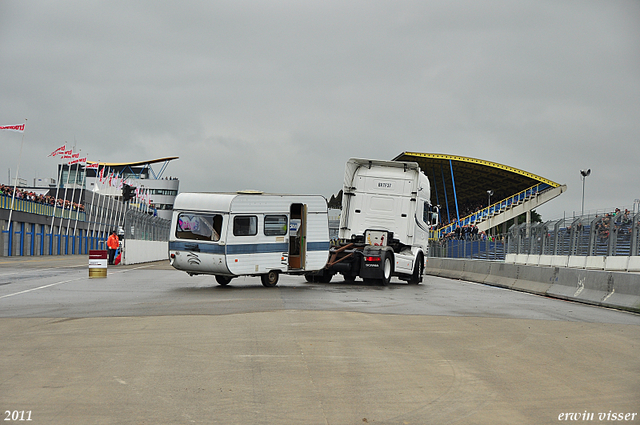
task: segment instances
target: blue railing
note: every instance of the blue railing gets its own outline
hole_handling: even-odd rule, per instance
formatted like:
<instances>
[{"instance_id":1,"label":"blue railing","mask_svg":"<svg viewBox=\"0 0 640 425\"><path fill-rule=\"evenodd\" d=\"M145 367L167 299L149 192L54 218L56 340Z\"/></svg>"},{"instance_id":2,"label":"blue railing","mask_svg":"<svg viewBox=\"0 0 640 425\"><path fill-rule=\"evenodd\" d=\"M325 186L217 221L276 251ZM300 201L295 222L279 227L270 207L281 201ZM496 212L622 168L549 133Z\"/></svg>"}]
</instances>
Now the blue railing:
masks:
<instances>
[{"instance_id":1,"label":"blue railing","mask_svg":"<svg viewBox=\"0 0 640 425\"><path fill-rule=\"evenodd\" d=\"M543 192L552 187L546 183L540 183L502 200L474 213L460 219L460 222L452 223L439 229L439 237L442 237L454 231L457 226L464 226L476 224L485 220L492 216L505 211L529 199L537 194L538 194Z\"/></svg>"},{"instance_id":2,"label":"blue railing","mask_svg":"<svg viewBox=\"0 0 640 425\"><path fill-rule=\"evenodd\" d=\"M55 217L81 221L86 221L86 213L83 211L64 209L50 205L22 199L16 199L13 200L13 211L29 213L52 217L55 213ZM0 195L0 209L11 209L12 197L7 195Z\"/></svg>"}]
</instances>

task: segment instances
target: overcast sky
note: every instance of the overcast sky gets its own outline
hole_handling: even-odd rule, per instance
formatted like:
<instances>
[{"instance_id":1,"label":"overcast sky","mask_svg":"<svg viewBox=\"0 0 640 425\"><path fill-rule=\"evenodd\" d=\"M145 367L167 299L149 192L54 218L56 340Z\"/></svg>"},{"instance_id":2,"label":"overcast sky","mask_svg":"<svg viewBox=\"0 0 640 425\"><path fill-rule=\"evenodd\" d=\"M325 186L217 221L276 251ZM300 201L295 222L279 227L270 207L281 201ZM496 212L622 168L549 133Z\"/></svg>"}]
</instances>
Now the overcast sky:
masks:
<instances>
[{"instance_id":1,"label":"overcast sky","mask_svg":"<svg viewBox=\"0 0 640 425\"><path fill-rule=\"evenodd\" d=\"M181 158L170 163L165 174L181 178L181 191L231 191L246 189L331 196L341 188L344 166L349 157L391 159L404 151L463 155L513 166L568 186L567 192L539 209L545 220L580 212L582 191L580 169L593 169L586 181L585 210L632 205L640 195L640 0L459 1L443 0L397 1L306 1L75 1L1 0L0 5L0 126L27 122L19 176L32 182L34 177L56 177L56 161L46 155L67 141L94 161L123 162L174 156ZM22 134L0 130L0 182L8 183L9 169L15 175Z\"/></svg>"}]
</instances>

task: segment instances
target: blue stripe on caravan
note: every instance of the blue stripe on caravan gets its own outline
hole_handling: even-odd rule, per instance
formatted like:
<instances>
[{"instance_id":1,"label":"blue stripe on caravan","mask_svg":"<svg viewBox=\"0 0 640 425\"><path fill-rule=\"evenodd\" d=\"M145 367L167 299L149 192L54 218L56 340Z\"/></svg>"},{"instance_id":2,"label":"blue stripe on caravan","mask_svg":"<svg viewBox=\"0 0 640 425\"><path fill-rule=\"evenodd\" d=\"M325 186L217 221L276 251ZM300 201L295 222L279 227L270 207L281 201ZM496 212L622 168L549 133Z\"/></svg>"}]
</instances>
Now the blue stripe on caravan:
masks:
<instances>
[{"instance_id":1,"label":"blue stripe on caravan","mask_svg":"<svg viewBox=\"0 0 640 425\"><path fill-rule=\"evenodd\" d=\"M322 242L308 242L307 245L307 251L329 251L330 247L330 243L329 241L326 241Z\"/></svg>"},{"instance_id":2,"label":"blue stripe on caravan","mask_svg":"<svg viewBox=\"0 0 640 425\"><path fill-rule=\"evenodd\" d=\"M263 243L261 244L247 244L227 245L227 254L229 255L248 254L263 253L288 252L288 243Z\"/></svg>"},{"instance_id":3,"label":"blue stripe on caravan","mask_svg":"<svg viewBox=\"0 0 640 425\"><path fill-rule=\"evenodd\" d=\"M168 249L178 251L193 251L205 253L234 255L264 253L287 252L289 248L287 243L272 243L250 244L243 244L227 245L225 250L225 246L214 244L193 242L171 241ZM328 251L330 248L330 241L322 242L309 242L307 245L307 251Z\"/></svg>"}]
</instances>

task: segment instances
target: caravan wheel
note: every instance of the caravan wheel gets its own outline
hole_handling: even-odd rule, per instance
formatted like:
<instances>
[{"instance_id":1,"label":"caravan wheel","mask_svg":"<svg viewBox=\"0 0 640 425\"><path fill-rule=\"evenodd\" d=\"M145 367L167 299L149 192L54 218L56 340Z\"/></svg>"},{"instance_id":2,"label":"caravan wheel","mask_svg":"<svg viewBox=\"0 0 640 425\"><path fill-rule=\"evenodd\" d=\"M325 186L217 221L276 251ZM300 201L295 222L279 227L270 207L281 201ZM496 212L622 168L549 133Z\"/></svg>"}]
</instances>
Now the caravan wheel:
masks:
<instances>
[{"instance_id":1,"label":"caravan wheel","mask_svg":"<svg viewBox=\"0 0 640 425\"><path fill-rule=\"evenodd\" d=\"M261 279L263 286L268 287L272 287L276 286L279 278L278 272L273 270L266 273L268 274L261 275Z\"/></svg>"},{"instance_id":2,"label":"caravan wheel","mask_svg":"<svg viewBox=\"0 0 640 425\"><path fill-rule=\"evenodd\" d=\"M231 282L232 278L227 276L217 275L216 274L215 278L218 284L222 286L225 286Z\"/></svg>"}]
</instances>

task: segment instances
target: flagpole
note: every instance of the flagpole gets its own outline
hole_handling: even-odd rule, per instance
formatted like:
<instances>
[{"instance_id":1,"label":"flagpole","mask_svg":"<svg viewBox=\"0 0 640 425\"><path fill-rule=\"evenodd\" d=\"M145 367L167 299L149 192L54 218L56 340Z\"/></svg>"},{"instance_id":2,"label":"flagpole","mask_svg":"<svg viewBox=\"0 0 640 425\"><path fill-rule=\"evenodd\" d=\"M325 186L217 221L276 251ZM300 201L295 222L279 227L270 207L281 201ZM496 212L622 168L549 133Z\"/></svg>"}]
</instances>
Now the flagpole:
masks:
<instances>
[{"instance_id":1,"label":"flagpole","mask_svg":"<svg viewBox=\"0 0 640 425\"><path fill-rule=\"evenodd\" d=\"M107 224L109 224L110 229L108 230L113 230L113 223L112 219L114 218L114 214L113 210L112 203L111 201L116 202L115 196L111 196L109 201L109 214L107 222ZM113 175L109 184L110 188L113 188L112 184L113 182Z\"/></svg>"},{"instance_id":2,"label":"flagpole","mask_svg":"<svg viewBox=\"0 0 640 425\"><path fill-rule=\"evenodd\" d=\"M103 211L105 195L101 193L99 194L98 205L98 210L96 214L94 225L94 233L96 232L95 230L97 224L98 229L95 237L97 238L101 231L101 228L102 218L104 214L104 211ZM97 241L96 243L96 249L97 247Z\"/></svg>"},{"instance_id":3,"label":"flagpole","mask_svg":"<svg viewBox=\"0 0 640 425\"><path fill-rule=\"evenodd\" d=\"M55 213L57 206L57 202L60 183L61 179L62 169L62 163L60 163L60 169L58 174L58 178L56 182L56 190L54 198L54 207L52 216L51 229L50 228L51 239L53 236L54 223L55 217ZM65 147L63 151L66 150L66 141L65 143Z\"/></svg>"},{"instance_id":4,"label":"flagpole","mask_svg":"<svg viewBox=\"0 0 640 425\"><path fill-rule=\"evenodd\" d=\"M61 236L62 224L63 220L67 193L70 175L70 167L69 162L71 161L67 161L68 169L67 177L67 181L65 184L65 188L63 198L61 215L59 225L59 240Z\"/></svg>"},{"instance_id":5,"label":"flagpole","mask_svg":"<svg viewBox=\"0 0 640 425\"><path fill-rule=\"evenodd\" d=\"M86 168L86 161L85 163L84 174L83 174L81 182L81 186L79 198L78 206L76 210L76 220L74 226L73 236L75 239L77 230L77 226L79 219L79 215L80 209L79 211L80 202L80 198L81 198L83 194L82 190L84 187L86 180L86 173L87 175Z\"/></svg>"},{"instance_id":6,"label":"flagpole","mask_svg":"<svg viewBox=\"0 0 640 425\"><path fill-rule=\"evenodd\" d=\"M98 204L96 214L94 218L94 223L93 228L94 234L95 232L96 224L100 218L98 214L102 215L102 212L100 208L100 206L102 199L102 193L99 193L99 198L97 204ZM104 170L106 167L106 165L103 165L102 170L101 172L98 172L98 175L96 185L96 189L97 187L99 192L101 190L100 189L97 184L99 182L101 186L102 184L102 175L104 174ZM100 231L99 227L98 229L98 233ZM96 247L97 249L97 244Z\"/></svg>"},{"instance_id":7,"label":"flagpole","mask_svg":"<svg viewBox=\"0 0 640 425\"><path fill-rule=\"evenodd\" d=\"M13 214L14 203L17 185L17 181L19 174L19 170L21 159L23 149L24 139L24 133L26 129L26 125L27 119L25 119L25 124L24 128L22 132L22 136L19 154L19 157L17 166L16 175L14 179L14 187L12 195L12 199L8 221L8 225L7 230L11 232L12 212ZM12 240L13 236L11 233L9 234L9 240Z\"/></svg>"},{"instance_id":8,"label":"flagpole","mask_svg":"<svg viewBox=\"0 0 640 425\"><path fill-rule=\"evenodd\" d=\"M102 196L102 204L100 212L100 222L98 226L98 234L102 233L103 224L106 217L105 205L107 200L106 192L106 188L104 182L101 182L103 191ZM104 167L103 170L104 172Z\"/></svg>"},{"instance_id":9,"label":"flagpole","mask_svg":"<svg viewBox=\"0 0 640 425\"><path fill-rule=\"evenodd\" d=\"M73 202L75 195L75 188L77 184L77 175L79 167L78 163L73 165L76 165L76 173L74 174L74 178L71 201L70 200L69 217L67 224L66 234L67 238L69 234L70 223L72 215L73 209ZM71 171L71 164L69 167L69 175ZM77 215L77 210L76 212L76 217Z\"/></svg>"},{"instance_id":10,"label":"flagpole","mask_svg":"<svg viewBox=\"0 0 640 425\"><path fill-rule=\"evenodd\" d=\"M94 203L95 189L97 186L97 178L100 166L100 162L98 160L98 168L96 171L96 183L94 183L94 189L92 190L91 203L91 208L89 212L87 229L88 233L91 226L91 216L93 215L94 207ZM93 237L93 232L91 232L91 237ZM85 170L85 177L86 175L86 168ZM85 210L86 212L86 207Z\"/></svg>"},{"instance_id":11,"label":"flagpole","mask_svg":"<svg viewBox=\"0 0 640 425\"><path fill-rule=\"evenodd\" d=\"M123 218L124 215L123 210L124 202L122 199L122 202L119 202L118 205L116 217L116 230L120 225L121 214ZM122 190L122 188L125 183L124 184L124 179L121 178L118 189ZM124 232L124 224L122 227Z\"/></svg>"},{"instance_id":12,"label":"flagpole","mask_svg":"<svg viewBox=\"0 0 640 425\"><path fill-rule=\"evenodd\" d=\"M109 223L111 215L111 205L112 197L109 195L107 195L107 206L105 211L105 215L104 230L108 233L107 225L108 226L110 226L110 223ZM111 188L111 182L108 182L109 192ZM111 177L110 175L111 179L112 181L112 175Z\"/></svg>"}]
</instances>

